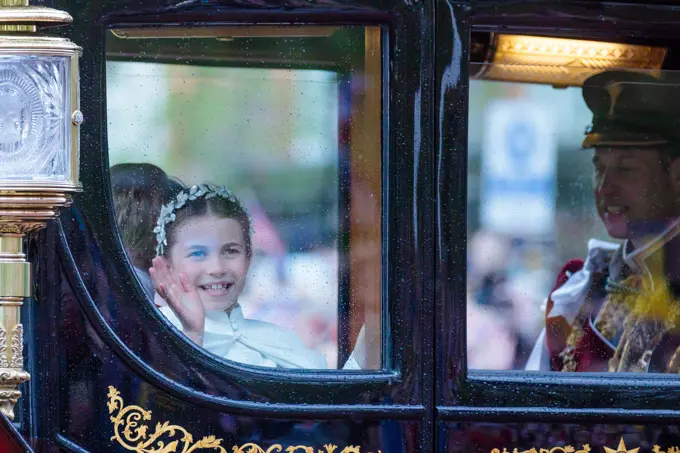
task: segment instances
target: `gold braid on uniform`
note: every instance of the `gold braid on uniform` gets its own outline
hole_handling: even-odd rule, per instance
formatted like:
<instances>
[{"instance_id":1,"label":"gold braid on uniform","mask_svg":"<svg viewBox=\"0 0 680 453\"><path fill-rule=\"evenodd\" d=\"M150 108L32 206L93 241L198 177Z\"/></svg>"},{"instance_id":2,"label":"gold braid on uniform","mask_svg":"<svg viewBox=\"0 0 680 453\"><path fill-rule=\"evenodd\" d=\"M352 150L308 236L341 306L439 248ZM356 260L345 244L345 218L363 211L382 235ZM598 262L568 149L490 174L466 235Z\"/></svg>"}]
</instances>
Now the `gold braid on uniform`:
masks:
<instances>
[{"instance_id":1,"label":"gold braid on uniform","mask_svg":"<svg viewBox=\"0 0 680 453\"><path fill-rule=\"evenodd\" d=\"M584 334L583 326L591 312L585 308L589 308L589 304L585 303L580 309L571 327L570 333L567 339L565 348L559 355L563 362L562 371L569 372L575 372L577 369L578 363L575 356L576 348Z\"/></svg>"},{"instance_id":2,"label":"gold braid on uniform","mask_svg":"<svg viewBox=\"0 0 680 453\"><path fill-rule=\"evenodd\" d=\"M643 290L636 299L635 304L630 314L626 318L623 325L624 331L616 351L609 364L609 372L646 372L652 355L664 335L670 331L677 331L680 327L680 302L674 297L665 281L656 281L653 290ZM677 349L666 366L665 372L671 372L678 369L678 351Z\"/></svg>"},{"instance_id":3,"label":"gold braid on uniform","mask_svg":"<svg viewBox=\"0 0 680 453\"><path fill-rule=\"evenodd\" d=\"M646 372L653 352L668 331L680 331L680 301L674 297L665 281L656 281L653 289L646 287L641 276L634 275L627 278L622 282L608 286L609 293L601 310L595 327L605 339L613 343L619 332L623 330L616 350L609 363L609 372ZM575 354L579 343L584 333L583 328L592 313L592 305L586 302L579 312L574 322L564 350L560 355L563 359L562 371L576 371L578 364ZM680 373L680 346L671 357L664 371L670 373Z\"/></svg>"},{"instance_id":4,"label":"gold braid on uniform","mask_svg":"<svg viewBox=\"0 0 680 453\"><path fill-rule=\"evenodd\" d=\"M628 277L620 283L616 284L615 288L622 288L621 290L617 289L611 290L611 282L608 283L608 295L600 311L595 327L606 340L613 343L630 312L634 309L636 302L640 296L642 283L642 277L638 275L633 275Z\"/></svg>"},{"instance_id":5,"label":"gold braid on uniform","mask_svg":"<svg viewBox=\"0 0 680 453\"><path fill-rule=\"evenodd\" d=\"M642 280L640 276L634 275L627 278L610 291L601 310L600 315L595 327L608 341L612 342L625 319L633 308L637 299ZM566 346L560 355L563 361L562 371L569 372L575 372L579 364L576 356L577 347L584 334L584 327L592 314L593 308L590 302L586 301L580 309L572 325L571 330L566 342Z\"/></svg>"}]
</instances>

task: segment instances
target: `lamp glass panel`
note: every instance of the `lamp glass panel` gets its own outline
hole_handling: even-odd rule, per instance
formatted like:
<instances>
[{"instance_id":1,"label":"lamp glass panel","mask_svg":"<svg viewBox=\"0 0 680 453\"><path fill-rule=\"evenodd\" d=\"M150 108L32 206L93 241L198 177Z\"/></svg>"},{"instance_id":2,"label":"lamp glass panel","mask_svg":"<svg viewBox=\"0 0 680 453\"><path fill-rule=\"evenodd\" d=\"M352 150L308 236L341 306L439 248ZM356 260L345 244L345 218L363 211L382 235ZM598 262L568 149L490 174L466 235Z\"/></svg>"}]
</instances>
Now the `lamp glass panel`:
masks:
<instances>
[{"instance_id":1,"label":"lamp glass panel","mask_svg":"<svg viewBox=\"0 0 680 453\"><path fill-rule=\"evenodd\" d=\"M35 56L0 56L0 180L29 180L68 181L72 179L70 159L71 148L70 143L71 109L69 91L70 58L58 56Z\"/></svg>"}]
</instances>

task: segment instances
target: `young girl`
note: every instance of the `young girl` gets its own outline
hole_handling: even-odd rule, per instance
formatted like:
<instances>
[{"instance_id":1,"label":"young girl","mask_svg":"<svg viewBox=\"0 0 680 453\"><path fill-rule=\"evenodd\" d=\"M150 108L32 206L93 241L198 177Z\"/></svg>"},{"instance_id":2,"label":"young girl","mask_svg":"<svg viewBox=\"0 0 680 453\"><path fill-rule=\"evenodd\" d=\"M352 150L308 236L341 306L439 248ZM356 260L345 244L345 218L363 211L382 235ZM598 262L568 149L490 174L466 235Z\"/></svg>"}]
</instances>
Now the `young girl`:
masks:
<instances>
[{"instance_id":1,"label":"young girl","mask_svg":"<svg viewBox=\"0 0 680 453\"><path fill-rule=\"evenodd\" d=\"M320 369L327 368L325 356L306 348L302 341L292 332L273 324L244 318L237 300L244 287L252 255L251 222L244 208L228 189L221 186L201 185L182 190L175 199L163 207L156 226L157 254L150 272L157 293L167 302L168 306L159 308L166 317L189 338L212 353L230 360L251 365L270 367Z\"/></svg>"}]
</instances>

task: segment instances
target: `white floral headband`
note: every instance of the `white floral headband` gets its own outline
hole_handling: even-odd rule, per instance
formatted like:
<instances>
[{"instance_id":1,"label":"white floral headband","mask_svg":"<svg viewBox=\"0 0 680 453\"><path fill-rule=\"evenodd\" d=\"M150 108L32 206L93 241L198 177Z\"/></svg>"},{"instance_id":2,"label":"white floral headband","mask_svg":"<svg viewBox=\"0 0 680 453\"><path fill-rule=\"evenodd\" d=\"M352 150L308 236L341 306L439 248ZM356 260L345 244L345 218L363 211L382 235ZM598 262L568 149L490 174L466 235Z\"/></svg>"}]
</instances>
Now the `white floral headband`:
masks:
<instances>
[{"instance_id":1,"label":"white floral headband","mask_svg":"<svg viewBox=\"0 0 680 453\"><path fill-rule=\"evenodd\" d=\"M234 203L241 207L248 219L250 227L249 235L253 235L252 219L240 202L229 189L224 186L207 184L202 184L197 186L193 186L189 189L185 189L180 192L175 199L162 206L156 226L153 231L156 235L156 239L157 245L156 250L157 256L161 256L164 252L167 242L166 226L176 220L176 216L175 211L185 206L187 202L203 198L207 200L218 196Z\"/></svg>"}]
</instances>

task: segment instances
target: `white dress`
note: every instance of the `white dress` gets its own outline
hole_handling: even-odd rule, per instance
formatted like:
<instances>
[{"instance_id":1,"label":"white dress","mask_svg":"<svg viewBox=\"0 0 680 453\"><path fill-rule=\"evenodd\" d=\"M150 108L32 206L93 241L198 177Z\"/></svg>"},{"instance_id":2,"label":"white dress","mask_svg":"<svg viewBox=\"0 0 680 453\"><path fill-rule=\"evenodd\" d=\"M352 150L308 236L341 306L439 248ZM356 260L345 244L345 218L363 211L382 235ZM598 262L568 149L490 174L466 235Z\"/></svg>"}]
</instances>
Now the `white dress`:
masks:
<instances>
[{"instance_id":1,"label":"white dress","mask_svg":"<svg viewBox=\"0 0 680 453\"><path fill-rule=\"evenodd\" d=\"M228 316L225 311L206 311L205 330L203 344L203 348L211 353L229 360L253 366L310 369L327 369L326 359L324 355L307 348L299 337L293 332L271 323L244 318L241 308L237 305ZM181 331L181 322L168 306L158 308L168 319L171 323ZM346 368L355 368L347 365Z\"/></svg>"}]
</instances>

